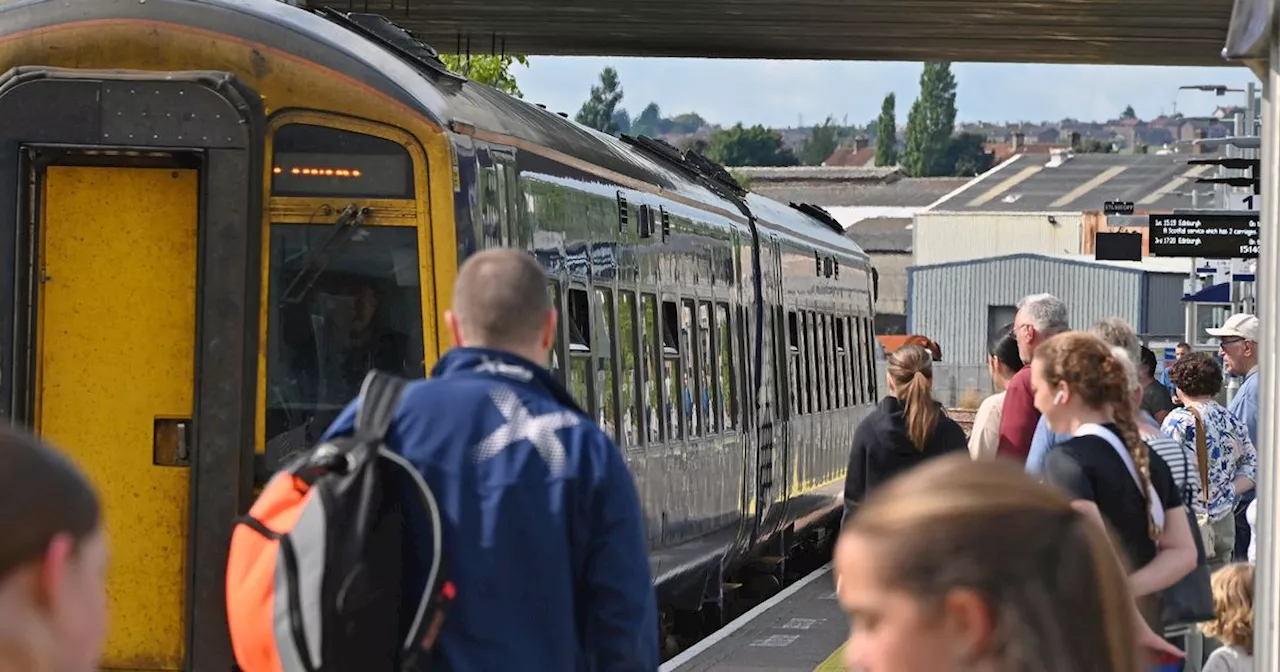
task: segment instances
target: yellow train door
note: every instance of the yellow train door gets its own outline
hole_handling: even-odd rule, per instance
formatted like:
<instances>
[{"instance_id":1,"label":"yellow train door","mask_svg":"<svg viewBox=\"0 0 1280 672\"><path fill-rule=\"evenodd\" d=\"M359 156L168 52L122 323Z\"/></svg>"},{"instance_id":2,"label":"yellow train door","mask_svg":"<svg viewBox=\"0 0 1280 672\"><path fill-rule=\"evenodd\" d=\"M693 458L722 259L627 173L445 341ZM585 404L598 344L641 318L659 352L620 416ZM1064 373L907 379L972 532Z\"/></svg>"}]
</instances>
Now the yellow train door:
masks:
<instances>
[{"instance_id":1,"label":"yellow train door","mask_svg":"<svg viewBox=\"0 0 1280 672\"><path fill-rule=\"evenodd\" d=\"M108 585L111 620L102 667L113 670L181 670L184 663L187 605L188 516L191 484L189 435L194 403L199 197L199 172L189 169L50 166L43 177L36 274L37 363L34 410L36 431L72 455L98 487L112 549Z\"/></svg>"}]
</instances>

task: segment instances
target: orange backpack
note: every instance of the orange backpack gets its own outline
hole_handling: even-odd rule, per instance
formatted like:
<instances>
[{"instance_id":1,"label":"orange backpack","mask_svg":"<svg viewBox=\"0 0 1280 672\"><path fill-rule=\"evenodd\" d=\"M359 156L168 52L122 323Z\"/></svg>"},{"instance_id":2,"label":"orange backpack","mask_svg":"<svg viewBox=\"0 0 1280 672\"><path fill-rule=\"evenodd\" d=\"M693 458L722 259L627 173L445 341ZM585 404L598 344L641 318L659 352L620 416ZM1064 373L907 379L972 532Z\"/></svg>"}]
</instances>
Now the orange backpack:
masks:
<instances>
[{"instance_id":1,"label":"orange backpack","mask_svg":"<svg viewBox=\"0 0 1280 672\"><path fill-rule=\"evenodd\" d=\"M236 661L243 672L326 672L424 670L455 589L448 579L443 555L441 520L435 497L417 470L383 443L406 381L374 371L364 381L353 436L331 440L297 456L272 477L246 516L238 519L230 545L226 591L229 627ZM406 567L420 567L424 585L411 585Z\"/></svg>"}]
</instances>

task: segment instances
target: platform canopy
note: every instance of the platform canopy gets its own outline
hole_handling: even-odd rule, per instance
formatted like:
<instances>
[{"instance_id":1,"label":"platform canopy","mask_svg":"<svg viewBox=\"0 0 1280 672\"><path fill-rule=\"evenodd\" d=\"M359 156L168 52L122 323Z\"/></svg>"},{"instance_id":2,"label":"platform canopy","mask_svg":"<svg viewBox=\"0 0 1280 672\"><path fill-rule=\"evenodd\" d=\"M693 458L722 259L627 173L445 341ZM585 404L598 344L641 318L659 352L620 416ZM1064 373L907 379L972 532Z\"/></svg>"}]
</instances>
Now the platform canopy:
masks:
<instances>
[{"instance_id":1,"label":"platform canopy","mask_svg":"<svg viewBox=\"0 0 1280 672\"><path fill-rule=\"evenodd\" d=\"M1221 56L1233 7L1230 0L477 0L305 0L344 11L371 12L386 15L445 53L512 53L530 55L581 55L863 60L1181 65L1229 65Z\"/></svg>"}]
</instances>

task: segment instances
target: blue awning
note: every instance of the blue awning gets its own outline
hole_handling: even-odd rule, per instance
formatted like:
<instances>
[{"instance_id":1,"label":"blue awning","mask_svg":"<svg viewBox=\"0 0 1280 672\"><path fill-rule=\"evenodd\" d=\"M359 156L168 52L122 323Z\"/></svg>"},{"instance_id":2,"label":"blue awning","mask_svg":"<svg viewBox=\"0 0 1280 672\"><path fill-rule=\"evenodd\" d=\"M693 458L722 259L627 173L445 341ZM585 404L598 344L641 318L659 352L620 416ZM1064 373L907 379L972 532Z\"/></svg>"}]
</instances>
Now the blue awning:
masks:
<instances>
[{"instance_id":1,"label":"blue awning","mask_svg":"<svg viewBox=\"0 0 1280 672\"><path fill-rule=\"evenodd\" d=\"M1231 299L1231 288L1230 283L1223 283L1210 286L1203 289L1199 292L1189 295L1184 295L1182 301L1186 302L1209 303L1230 303Z\"/></svg>"}]
</instances>

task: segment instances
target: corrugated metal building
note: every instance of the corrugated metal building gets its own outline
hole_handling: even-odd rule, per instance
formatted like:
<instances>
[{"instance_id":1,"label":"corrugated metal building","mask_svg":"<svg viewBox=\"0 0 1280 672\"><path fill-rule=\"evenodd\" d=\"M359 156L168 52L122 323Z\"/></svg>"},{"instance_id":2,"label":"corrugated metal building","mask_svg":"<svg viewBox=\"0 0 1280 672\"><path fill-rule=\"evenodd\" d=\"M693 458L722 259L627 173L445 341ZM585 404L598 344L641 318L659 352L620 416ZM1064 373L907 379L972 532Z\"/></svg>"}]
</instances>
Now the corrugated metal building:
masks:
<instances>
[{"instance_id":1,"label":"corrugated metal building","mask_svg":"<svg viewBox=\"0 0 1280 672\"><path fill-rule=\"evenodd\" d=\"M912 266L908 271L908 332L922 334L940 343L948 362L963 365L985 363L987 340L1002 326L1013 322L1017 302L1026 295L1048 291L1067 303L1072 327L1085 328L1101 319L1117 315L1132 324L1140 334L1158 336L1183 334L1186 315L1182 303L1185 259L1146 258L1143 262L1102 262L1079 256L1058 257L1026 253L948 263Z\"/></svg>"},{"instance_id":2,"label":"corrugated metal building","mask_svg":"<svg viewBox=\"0 0 1280 672\"><path fill-rule=\"evenodd\" d=\"M1021 253L1080 255L1092 250L1094 236L1107 220L1090 219L1108 200L1133 202L1137 213L1164 212L1190 207L1194 201L1200 208L1213 208L1212 189L1197 186L1193 180L1208 173L1208 165L1186 165L1189 159L1207 157L1184 154L1145 155L1083 154L1049 156L1020 153L917 213L914 228L914 264L925 265Z\"/></svg>"}]
</instances>

